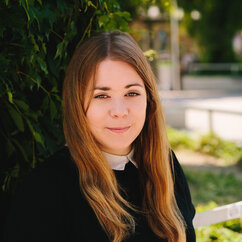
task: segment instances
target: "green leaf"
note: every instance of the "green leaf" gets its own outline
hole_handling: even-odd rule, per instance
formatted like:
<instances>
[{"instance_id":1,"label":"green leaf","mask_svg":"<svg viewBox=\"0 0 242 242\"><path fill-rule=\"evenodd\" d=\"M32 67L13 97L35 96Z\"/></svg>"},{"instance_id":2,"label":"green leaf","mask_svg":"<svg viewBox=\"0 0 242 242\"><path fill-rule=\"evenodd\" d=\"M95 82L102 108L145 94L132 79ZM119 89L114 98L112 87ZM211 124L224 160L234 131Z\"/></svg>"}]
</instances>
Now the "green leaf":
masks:
<instances>
[{"instance_id":1,"label":"green leaf","mask_svg":"<svg viewBox=\"0 0 242 242\"><path fill-rule=\"evenodd\" d=\"M38 56L35 57L35 58L38 63L39 64L42 71L46 74L48 74L47 66L44 60Z\"/></svg>"},{"instance_id":2,"label":"green leaf","mask_svg":"<svg viewBox=\"0 0 242 242\"><path fill-rule=\"evenodd\" d=\"M113 19L109 19L111 20L104 26L104 30L107 31L112 30L116 30L117 29L117 25L118 23L114 20L116 19L111 18Z\"/></svg>"},{"instance_id":3,"label":"green leaf","mask_svg":"<svg viewBox=\"0 0 242 242\"><path fill-rule=\"evenodd\" d=\"M45 147L44 143L44 139L43 138L39 132L35 130L31 122L29 121L31 120L26 120L27 123L31 132L34 137L35 140L43 146L41 147Z\"/></svg>"},{"instance_id":4,"label":"green leaf","mask_svg":"<svg viewBox=\"0 0 242 242\"><path fill-rule=\"evenodd\" d=\"M17 147L20 151L25 161L28 161L27 153L26 152L22 146L22 144L21 146L17 139L12 139L12 141Z\"/></svg>"},{"instance_id":5,"label":"green leaf","mask_svg":"<svg viewBox=\"0 0 242 242\"><path fill-rule=\"evenodd\" d=\"M107 15L103 15L99 17L98 20L99 27L105 26L109 21L109 17Z\"/></svg>"},{"instance_id":6,"label":"green leaf","mask_svg":"<svg viewBox=\"0 0 242 242\"><path fill-rule=\"evenodd\" d=\"M5 177L3 182L2 189L4 192L8 190L9 186L9 185L11 178L10 174L7 174Z\"/></svg>"},{"instance_id":7,"label":"green leaf","mask_svg":"<svg viewBox=\"0 0 242 242\"><path fill-rule=\"evenodd\" d=\"M38 122L38 115L35 113L37 112L29 111L26 113L26 116L30 117L30 118L36 122Z\"/></svg>"},{"instance_id":8,"label":"green leaf","mask_svg":"<svg viewBox=\"0 0 242 242\"><path fill-rule=\"evenodd\" d=\"M54 58L52 57L50 57L46 60L48 60L48 65L50 73L50 75L53 74L58 80L60 72L58 60L54 60Z\"/></svg>"},{"instance_id":9,"label":"green leaf","mask_svg":"<svg viewBox=\"0 0 242 242\"><path fill-rule=\"evenodd\" d=\"M34 136L35 140L40 143L43 147L45 147L43 138L40 133L36 132L35 131Z\"/></svg>"},{"instance_id":10,"label":"green leaf","mask_svg":"<svg viewBox=\"0 0 242 242\"><path fill-rule=\"evenodd\" d=\"M60 10L61 14L64 14L66 7L66 2L61 0L58 0L57 3L57 8Z\"/></svg>"},{"instance_id":11,"label":"green leaf","mask_svg":"<svg viewBox=\"0 0 242 242\"><path fill-rule=\"evenodd\" d=\"M47 54L46 44L44 43L42 43L42 48L45 54Z\"/></svg>"},{"instance_id":12,"label":"green leaf","mask_svg":"<svg viewBox=\"0 0 242 242\"><path fill-rule=\"evenodd\" d=\"M11 172L11 176L15 178L18 178L19 176L20 167L19 163L16 163L16 164L13 168Z\"/></svg>"},{"instance_id":13,"label":"green leaf","mask_svg":"<svg viewBox=\"0 0 242 242\"><path fill-rule=\"evenodd\" d=\"M10 141L9 139L7 142L7 154L9 158L13 152L15 149L15 148L11 142Z\"/></svg>"},{"instance_id":14,"label":"green leaf","mask_svg":"<svg viewBox=\"0 0 242 242\"><path fill-rule=\"evenodd\" d=\"M30 130L33 135L34 133L35 132L33 127L30 121L31 120L26 119L26 121Z\"/></svg>"},{"instance_id":15,"label":"green leaf","mask_svg":"<svg viewBox=\"0 0 242 242\"><path fill-rule=\"evenodd\" d=\"M11 104L13 104L13 97L12 92L8 91L7 94L8 92L8 99Z\"/></svg>"},{"instance_id":16,"label":"green leaf","mask_svg":"<svg viewBox=\"0 0 242 242\"><path fill-rule=\"evenodd\" d=\"M64 42L61 42L57 45L57 49L56 54L54 58L55 60L56 58L61 56L64 49Z\"/></svg>"},{"instance_id":17,"label":"green leaf","mask_svg":"<svg viewBox=\"0 0 242 242\"><path fill-rule=\"evenodd\" d=\"M35 39L34 35L31 35L31 39L32 43L34 46L34 50L37 52L41 51L40 50L38 45Z\"/></svg>"},{"instance_id":18,"label":"green leaf","mask_svg":"<svg viewBox=\"0 0 242 242\"><path fill-rule=\"evenodd\" d=\"M42 102L41 109L44 113L46 111L49 105L49 98L50 100L49 96L45 96L47 97L44 97L43 101Z\"/></svg>"},{"instance_id":19,"label":"green leaf","mask_svg":"<svg viewBox=\"0 0 242 242\"><path fill-rule=\"evenodd\" d=\"M3 38L3 34L6 29L4 26L0 26L0 37Z\"/></svg>"},{"instance_id":20,"label":"green leaf","mask_svg":"<svg viewBox=\"0 0 242 242\"><path fill-rule=\"evenodd\" d=\"M22 6L24 9L28 19L28 23L30 20L30 16L28 11L25 5L23 3Z\"/></svg>"},{"instance_id":21,"label":"green leaf","mask_svg":"<svg viewBox=\"0 0 242 242\"><path fill-rule=\"evenodd\" d=\"M51 28L53 28L53 26L56 16L56 11L54 11L50 9L50 5L48 4L43 5L45 6L45 7L41 9L41 12L39 17L42 18L42 22L43 20L47 20Z\"/></svg>"},{"instance_id":22,"label":"green leaf","mask_svg":"<svg viewBox=\"0 0 242 242\"><path fill-rule=\"evenodd\" d=\"M106 2L103 3L104 7L109 14L109 10Z\"/></svg>"},{"instance_id":23,"label":"green leaf","mask_svg":"<svg viewBox=\"0 0 242 242\"><path fill-rule=\"evenodd\" d=\"M21 114L12 107L13 106L8 105L8 110L11 117L13 121L19 130L22 132L24 131L24 125L23 120Z\"/></svg>"},{"instance_id":24,"label":"green leaf","mask_svg":"<svg viewBox=\"0 0 242 242\"><path fill-rule=\"evenodd\" d=\"M20 100L16 100L15 98L15 102L17 105L19 107L25 111L28 111L29 109L28 103L27 105L24 101Z\"/></svg>"},{"instance_id":25,"label":"green leaf","mask_svg":"<svg viewBox=\"0 0 242 242\"><path fill-rule=\"evenodd\" d=\"M118 16L115 16L116 23L120 24L119 25L119 29L122 31L128 31L129 30L129 26L127 22L128 21L125 21L122 17Z\"/></svg>"},{"instance_id":26,"label":"green leaf","mask_svg":"<svg viewBox=\"0 0 242 242\"><path fill-rule=\"evenodd\" d=\"M56 94L53 94L53 95L56 99L57 101L62 102L62 100L60 96Z\"/></svg>"},{"instance_id":27,"label":"green leaf","mask_svg":"<svg viewBox=\"0 0 242 242\"><path fill-rule=\"evenodd\" d=\"M40 86L42 81L41 77L38 75L37 74L35 78L38 89L39 89Z\"/></svg>"},{"instance_id":28,"label":"green leaf","mask_svg":"<svg viewBox=\"0 0 242 242\"><path fill-rule=\"evenodd\" d=\"M88 1L87 5L90 6L91 6L96 9L98 8L91 2L93 1Z\"/></svg>"},{"instance_id":29,"label":"green leaf","mask_svg":"<svg viewBox=\"0 0 242 242\"><path fill-rule=\"evenodd\" d=\"M102 11L100 10L96 10L96 14L99 15L103 14L102 13Z\"/></svg>"},{"instance_id":30,"label":"green leaf","mask_svg":"<svg viewBox=\"0 0 242 242\"><path fill-rule=\"evenodd\" d=\"M40 25L39 16L40 16L39 9L33 6L32 6L28 8L28 11L30 19L30 23L32 23L35 19L38 25L38 29L40 29ZM31 5L33 5L32 3Z\"/></svg>"},{"instance_id":31,"label":"green leaf","mask_svg":"<svg viewBox=\"0 0 242 242\"><path fill-rule=\"evenodd\" d=\"M114 13L114 14L119 16L123 18L128 21L131 21L132 19L129 12L125 11L122 12L118 11Z\"/></svg>"},{"instance_id":32,"label":"green leaf","mask_svg":"<svg viewBox=\"0 0 242 242\"><path fill-rule=\"evenodd\" d=\"M55 85L51 90L52 93L58 93L59 91Z\"/></svg>"},{"instance_id":33,"label":"green leaf","mask_svg":"<svg viewBox=\"0 0 242 242\"><path fill-rule=\"evenodd\" d=\"M56 116L57 111L55 103L50 99L50 112L51 120L53 120Z\"/></svg>"}]
</instances>

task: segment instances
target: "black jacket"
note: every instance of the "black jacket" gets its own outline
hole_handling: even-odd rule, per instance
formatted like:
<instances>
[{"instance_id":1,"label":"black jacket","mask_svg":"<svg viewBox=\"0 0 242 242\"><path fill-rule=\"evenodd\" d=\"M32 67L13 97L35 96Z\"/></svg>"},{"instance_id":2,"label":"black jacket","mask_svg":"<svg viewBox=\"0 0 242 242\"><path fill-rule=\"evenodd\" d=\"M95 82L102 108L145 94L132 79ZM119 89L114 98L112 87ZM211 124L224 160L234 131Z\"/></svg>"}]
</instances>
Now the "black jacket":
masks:
<instances>
[{"instance_id":1,"label":"black jacket","mask_svg":"<svg viewBox=\"0 0 242 242\"><path fill-rule=\"evenodd\" d=\"M14 200L7 224L5 241L8 242L92 242L103 242L109 241L107 236L98 221L95 214L82 194L79 185L77 168L71 158L68 148L64 148L51 158L36 169L25 179ZM182 169L173 153L175 177L175 194L178 205L187 225L186 233L188 242L195 242L195 235L192 220L195 213L186 179ZM123 171L114 171L119 184L126 190L126 199L134 205L141 206L141 202L142 192L139 188L139 178L138 169L130 162L125 166L131 166ZM140 214L134 214L137 225L136 232L126 241L139 242L165 241L156 237L149 227L144 216Z\"/></svg>"}]
</instances>

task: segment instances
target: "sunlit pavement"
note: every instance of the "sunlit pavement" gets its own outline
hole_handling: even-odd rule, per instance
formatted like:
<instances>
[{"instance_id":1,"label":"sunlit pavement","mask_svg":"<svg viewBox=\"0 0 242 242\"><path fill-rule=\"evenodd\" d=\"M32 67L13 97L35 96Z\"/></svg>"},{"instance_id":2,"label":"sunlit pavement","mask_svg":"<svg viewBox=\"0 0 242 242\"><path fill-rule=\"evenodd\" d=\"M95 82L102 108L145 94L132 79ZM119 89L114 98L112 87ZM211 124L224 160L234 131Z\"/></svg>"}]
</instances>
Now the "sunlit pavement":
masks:
<instances>
[{"instance_id":1,"label":"sunlit pavement","mask_svg":"<svg viewBox=\"0 0 242 242\"><path fill-rule=\"evenodd\" d=\"M236 141L242 144L242 90L186 90L184 91L160 91L160 94L167 124L175 128L184 129L201 133L205 133L212 131L219 135L221 137L225 139Z\"/></svg>"}]
</instances>

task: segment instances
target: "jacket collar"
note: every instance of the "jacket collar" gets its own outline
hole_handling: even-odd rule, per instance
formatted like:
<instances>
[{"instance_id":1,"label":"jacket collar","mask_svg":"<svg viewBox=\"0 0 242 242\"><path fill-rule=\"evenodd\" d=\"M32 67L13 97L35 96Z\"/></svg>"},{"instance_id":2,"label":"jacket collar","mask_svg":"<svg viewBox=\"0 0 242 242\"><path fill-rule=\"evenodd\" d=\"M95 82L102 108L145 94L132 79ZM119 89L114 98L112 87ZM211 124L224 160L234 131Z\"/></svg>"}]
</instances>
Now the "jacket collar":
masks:
<instances>
[{"instance_id":1,"label":"jacket collar","mask_svg":"<svg viewBox=\"0 0 242 242\"><path fill-rule=\"evenodd\" d=\"M113 170L123 170L125 169L125 165L130 161L137 167L137 163L135 162L133 158L134 152L133 148L128 155L123 156L115 155L109 153L103 152L104 155L108 162L110 166Z\"/></svg>"}]
</instances>

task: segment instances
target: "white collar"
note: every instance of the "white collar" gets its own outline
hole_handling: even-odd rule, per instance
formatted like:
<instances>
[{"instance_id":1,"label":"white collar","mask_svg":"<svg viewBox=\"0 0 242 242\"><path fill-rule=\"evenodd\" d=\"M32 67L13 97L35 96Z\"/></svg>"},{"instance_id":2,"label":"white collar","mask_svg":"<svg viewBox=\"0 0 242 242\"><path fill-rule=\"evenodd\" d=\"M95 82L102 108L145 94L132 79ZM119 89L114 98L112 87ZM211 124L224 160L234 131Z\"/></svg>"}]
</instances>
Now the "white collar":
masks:
<instances>
[{"instance_id":1,"label":"white collar","mask_svg":"<svg viewBox=\"0 0 242 242\"><path fill-rule=\"evenodd\" d=\"M125 169L125 165L130 161L137 167L137 165L133 158L134 150L131 150L129 154L124 156L114 155L109 153L103 152L104 155L108 162L110 166L113 170L123 170Z\"/></svg>"}]
</instances>

